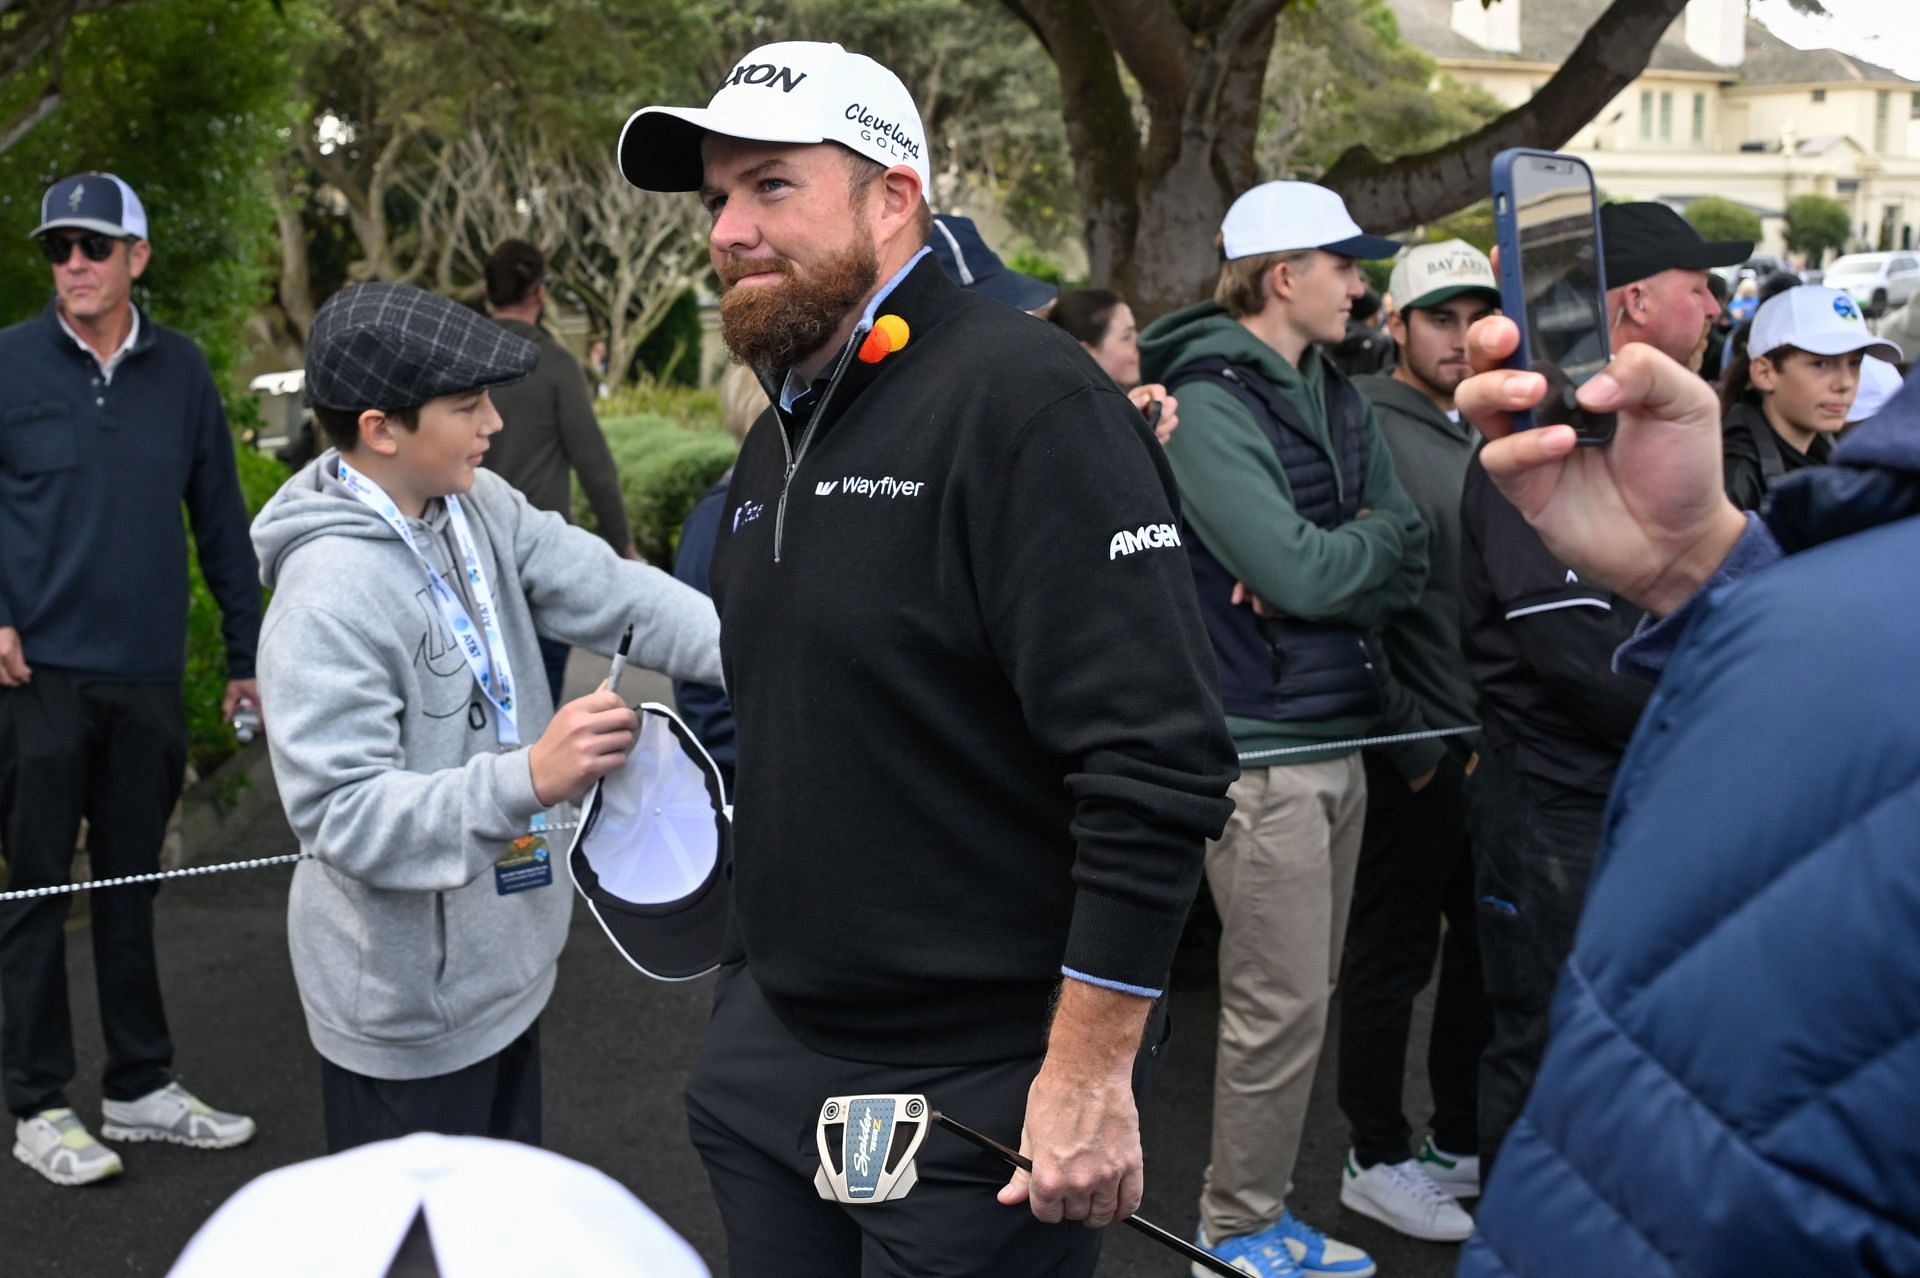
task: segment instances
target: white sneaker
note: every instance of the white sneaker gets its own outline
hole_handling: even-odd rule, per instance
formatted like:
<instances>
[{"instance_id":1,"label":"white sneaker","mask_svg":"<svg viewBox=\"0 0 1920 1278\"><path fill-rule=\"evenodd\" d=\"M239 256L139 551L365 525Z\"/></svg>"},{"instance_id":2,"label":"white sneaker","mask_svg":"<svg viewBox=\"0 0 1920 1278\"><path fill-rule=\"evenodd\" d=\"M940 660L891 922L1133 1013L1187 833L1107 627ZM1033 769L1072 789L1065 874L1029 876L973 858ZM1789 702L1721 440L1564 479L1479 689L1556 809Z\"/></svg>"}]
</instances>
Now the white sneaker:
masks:
<instances>
[{"instance_id":1,"label":"white sneaker","mask_svg":"<svg viewBox=\"0 0 1920 1278\"><path fill-rule=\"evenodd\" d=\"M1480 1196L1481 1188L1481 1162L1478 1155L1458 1155L1448 1153L1438 1148L1430 1135L1414 1159L1437 1185L1458 1200Z\"/></svg>"},{"instance_id":2,"label":"white sneaker","mask_svg":"<svg viewBox=\"0 0 1920 1278\"><path fill-rule=\"evenodd\" d=\"M254 1137L257 1128L251 1118L214 1110L174 1081L132 1102L104 1100L102 1135L111 1140L134 1142L156 1140L205 1149L231 1148L245 1143Z\"/></svg>"},{"instance_id":3,"label":"white sneaker","mask_svg":"<svg viewBox=\"0 0 1920 1278\"><path fill-rule=\"evenodd\" d=\"M77 1186L96 1182L123 1173L123 1164L118 1155L95 1140L71 1108L57 1108L17 1121L13 1153L16 1158L54 1183L65 1186Z\"/></svg>"},{"instance_id":4,"label":"white sneaker","mask_svg":"<svg viewBox=\"0 0 1920 1278\"><path fill-rule=\"evenodd\" d=\"M1423 1170L1419 1161L1411 1159L1395 1164L1380 1163L1360 1170L1351 1151L1345 1163L1340 1196L1342 1204L1407 1236L1428 1241L1463 1242L1474 1230L1473 1218Z\"/></svg>"}]
</instances>

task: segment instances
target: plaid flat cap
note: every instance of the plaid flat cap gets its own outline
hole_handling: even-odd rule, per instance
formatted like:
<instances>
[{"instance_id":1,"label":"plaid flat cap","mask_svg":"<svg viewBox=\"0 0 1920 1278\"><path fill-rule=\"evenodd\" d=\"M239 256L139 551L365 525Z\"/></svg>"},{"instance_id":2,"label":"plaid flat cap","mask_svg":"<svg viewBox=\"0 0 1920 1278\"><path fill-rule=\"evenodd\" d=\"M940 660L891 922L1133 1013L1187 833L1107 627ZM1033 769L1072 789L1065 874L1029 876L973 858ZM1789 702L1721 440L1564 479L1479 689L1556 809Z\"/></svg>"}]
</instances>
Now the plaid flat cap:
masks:
<instances>
[{"instance_id":1,"label":"plaid flat cap","mask_svg":"<svg viewBox=\"0 0 1920 1278\"><path fill-rule=\"evenodd\" d=\"M337 410L410 409L442 395L463 393L517 382L532 373L537 359L537 346L468 308L417 287L383 282L369 282L344 288L328 299L314 319L307 345L305 385L312 404Z\"/></svg>"}]
</instances>

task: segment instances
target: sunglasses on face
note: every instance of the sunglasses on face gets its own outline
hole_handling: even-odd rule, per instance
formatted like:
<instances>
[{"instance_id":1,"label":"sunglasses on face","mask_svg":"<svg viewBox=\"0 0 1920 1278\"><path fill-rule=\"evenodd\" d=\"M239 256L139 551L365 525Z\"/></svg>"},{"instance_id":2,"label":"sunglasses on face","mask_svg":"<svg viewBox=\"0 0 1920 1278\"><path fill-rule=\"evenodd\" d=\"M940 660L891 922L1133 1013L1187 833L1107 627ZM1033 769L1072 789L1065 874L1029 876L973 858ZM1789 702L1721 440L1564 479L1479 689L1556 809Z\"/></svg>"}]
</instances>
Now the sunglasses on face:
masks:
<instances>
[{"instance_id":1,"label":"sunglasses on face","mask_svg":"<svg viewBox=\"0 0 1920 1278\"><path fill-rule=\"evenodd\" d=\"M120 242L119 238L96 232L88 232L83 234L66 236L51 233L40 238L40 244L47 260L53 265L64 265L70 258L72 250L76 245L87 259L94 262L103 262L111 255L114 245Z\"/></svg>"}]
</instances>

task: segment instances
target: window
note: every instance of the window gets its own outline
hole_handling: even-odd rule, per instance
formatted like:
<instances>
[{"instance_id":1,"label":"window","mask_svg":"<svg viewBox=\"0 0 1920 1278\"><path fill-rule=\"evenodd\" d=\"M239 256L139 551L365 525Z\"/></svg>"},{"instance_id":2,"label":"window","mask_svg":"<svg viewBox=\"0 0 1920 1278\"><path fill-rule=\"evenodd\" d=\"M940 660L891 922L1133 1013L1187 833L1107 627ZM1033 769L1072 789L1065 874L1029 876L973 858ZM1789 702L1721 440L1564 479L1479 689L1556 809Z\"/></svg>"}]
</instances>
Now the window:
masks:
<instances>
[{"instance_id":1,"label":"window","mask_svg":"<svg viewBox=\"0 0 1920 1278\"><path fill-rule=\"evenodd\" d=\"M1652 135L1653 103L1653 93L1649 90L1643 90L1640 95L1639 128L1639 134L1642 139L1650 139Z\"/></svg>"},{"instance_id":2,"label":"window","mask_svg":"<svg viewBox=\"0 0 1920 1278\"><path fill-rule=\"evenodd\" d=\"M1662 140L1670 141L1673 136L1673 94L1669 91L1663 91L1660 95L1660 120L1659 135Z\"/></svg>"},{"instance_id":3,"label":"window","mask_svg":"<svg viewBox=\"0 0 1920 1278\"><path fill-rule=\"evenodd\" d=\"M1915 119L1920 119L1920 90L1911 94L1910 109L1910 118Z\"/></svg>"},{"instance_id":4,"label":"window","mask_svg":"<svg viewBox=\"0 0 1920 1278\"><path fill-rule=\"evenodd\" d=\"M1889 148L1890 100L1892 94L1888 91L1877 91L1875 97L1874 136L1874 151L1878 154L1886 154Z\"/></svg>"},{"instance_id":5,"label":"window","mask_svg":"<svg viewBox=\"0 0 1920 1278\"><path fill-rule=\"evenodd\" d=\"M1811 100L1815 103L1823 103L1826 99L1826 89L1814 89L1811 93Z\"/></svg>"},{"instance_id":6,"label":"window","mask_svg":"<svg viewBox=\"0 0 1920 1278\"><path fill-rule=\"evenodd\" d=\"M1706 95L1702 93L1694 93L1692 101L1692 122L1691 137L1693 142L1702 144L1705 140L1706 124Z\"/></svg>"}]
</instances>

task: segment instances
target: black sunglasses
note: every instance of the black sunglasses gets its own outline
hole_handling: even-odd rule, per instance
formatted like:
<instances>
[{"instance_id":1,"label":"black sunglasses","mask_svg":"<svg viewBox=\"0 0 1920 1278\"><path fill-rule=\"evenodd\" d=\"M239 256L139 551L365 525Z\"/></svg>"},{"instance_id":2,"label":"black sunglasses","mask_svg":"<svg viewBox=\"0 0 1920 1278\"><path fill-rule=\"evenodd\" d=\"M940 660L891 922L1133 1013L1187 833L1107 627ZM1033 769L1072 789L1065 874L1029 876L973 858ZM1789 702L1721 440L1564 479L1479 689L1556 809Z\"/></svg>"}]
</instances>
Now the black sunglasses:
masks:
<instances>
[{"instance_id":1,"label":"black sunglasses","mask_svg":"<svg viewBox=\"0 0 1920 1278\"><path fill-rule=\"evenodd\" d=\"M88 260L101 263L107 259L120 239L103 233L90 231L79 235L67 236L51 233L42 236L39 241L46 259L53 265L64 265L70 258L73 247L77 245Z\"/></svg>"}]
</instances>

